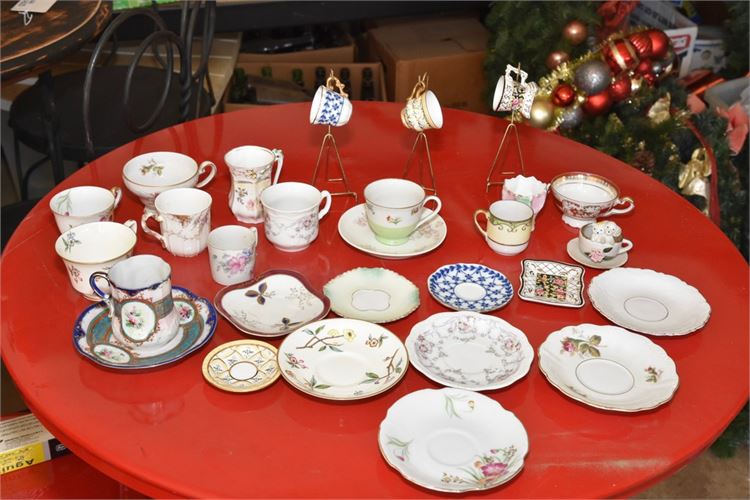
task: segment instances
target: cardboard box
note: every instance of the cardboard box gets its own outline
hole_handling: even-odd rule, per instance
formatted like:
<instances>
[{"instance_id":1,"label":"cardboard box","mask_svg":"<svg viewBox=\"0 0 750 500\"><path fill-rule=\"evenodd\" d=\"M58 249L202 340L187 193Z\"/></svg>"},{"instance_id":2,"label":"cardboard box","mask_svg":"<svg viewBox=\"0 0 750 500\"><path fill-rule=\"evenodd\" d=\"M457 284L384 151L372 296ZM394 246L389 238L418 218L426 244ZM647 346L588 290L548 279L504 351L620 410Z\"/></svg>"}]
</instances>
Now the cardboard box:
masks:
<instances>
[{"instance_id":1,"label":"cardboard box","mask_svg":"<svg viewBox=\"0 0 750 500\"><path fill-rule=\"evenodd\" d=\"M238 58L238 62L262 62L265 64L272 62L300 62L323 63L351 63L355 61L356 55L356 46L352 38L346 34L348 41L346 45L338 47L274 54L251 53L241 52Z\"/></svg>"},{"instance_id":2,"label":"cardboard box","mask_svg":"<svg viewBox=\"0 0 750 500\"><path fill-rule=\"evenodd\" d=\"M651 1L640 3L630 16L630 22L634 25L643 25L663 30L671 39L675 53L678 57L680 62L679 69L679 77L685 77L690 70L698 29L695 23L683 15L668 1Z\"/></svg>"},{"instance_id":3,"label":"cardboard box","mask_svg":"<svg viewBox=\"0 0 750 500\"><path fill-rule=\"evenodd\" d=\"M482 97L486 84L483 66L489 34L479 20L464 18L447 18L435 20L383 26L370 30L367 37L373 52L378 55L384 65L388 96L388 100L403 101L410 95L419 75L427 72L429 76L429 87L437 96L442 106L481 112L490 112L490 105Z\"/></svg>"},{"instance_id":4,"label":"cardboard box","mask_svg":"<svg viewBox=\"0 0 750 500\"><path fill-rule=\"evenodd\" d=\"M67 448L58 441L38 420L32 413L2 419L0 423L0 474L2 474L43 462L69 452Z\"/></svg>"},{"instance_id":5,"label":"cardboard box","mask_svg":"<svg viewBox=\"0 0 750 500\"><path fill-rule=\"evenodd\" d=\"M267 66L271 67L273 79L292 81L292 70L301 69L303 73L303 79L306 89L313 89L315 82L315 69L320 66L324 66L328 72L332 68L337 76L342 68L349 68L351 77L352 94L349 99L358 100L361 88L362 70L366 68L372 69L375 92L375 100L385 100L385 82L382 65L378 63L335 63L327 64L315 63L283 62L279 63L239 62L236 68L242 68L248 75L261 75L261 68ZM226 91L224 102L224 112L228 112L258 106L254 104L234 103L228 102L229 91Z\"/></svg>"}]
</instances>

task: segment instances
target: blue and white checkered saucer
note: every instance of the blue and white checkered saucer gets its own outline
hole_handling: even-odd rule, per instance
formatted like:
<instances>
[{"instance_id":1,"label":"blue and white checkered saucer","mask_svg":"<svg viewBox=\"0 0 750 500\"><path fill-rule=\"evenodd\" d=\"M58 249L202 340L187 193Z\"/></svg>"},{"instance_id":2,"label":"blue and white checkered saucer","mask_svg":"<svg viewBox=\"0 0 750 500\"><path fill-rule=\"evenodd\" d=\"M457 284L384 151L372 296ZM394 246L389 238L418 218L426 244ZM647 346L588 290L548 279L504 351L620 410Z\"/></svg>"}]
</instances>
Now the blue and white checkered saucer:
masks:
<instances>
[{"instance_id":1,"label":"blue and white checkered saucer","mask_svg":"<svg viewBox=\"0 0 750 500\"><path fill-rule=\"evenodd\" d=\"M480 264L473 264L457 263L442 266L429 276L427 283L430 294L439 302L449 308L461 311L472 311L481 313L495 310L505 306L513 296L513 287L507 277L500 272Z\"/></svg>"}]
</instances>

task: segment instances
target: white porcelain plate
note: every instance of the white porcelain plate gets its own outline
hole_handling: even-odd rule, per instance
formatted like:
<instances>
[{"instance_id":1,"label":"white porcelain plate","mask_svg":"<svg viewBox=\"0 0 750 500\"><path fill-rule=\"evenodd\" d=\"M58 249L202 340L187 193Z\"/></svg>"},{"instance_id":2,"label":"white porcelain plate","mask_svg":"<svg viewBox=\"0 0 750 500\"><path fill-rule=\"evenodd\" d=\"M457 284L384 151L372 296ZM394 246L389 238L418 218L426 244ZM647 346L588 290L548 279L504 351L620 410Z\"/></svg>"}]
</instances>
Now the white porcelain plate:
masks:
<instances>
[{"instance_id":1,"label":"white porcelain plate","mask_svg":"<svg viewBox=\"0 0 750 500\"><path fill-rule=\"evenodd\" d=\"M377 240L367 223L364 203L348 209L339 219L338 228L339 234L348 244L361 251L380 258L389 259L402 259L424 254L437 248L444 240L447 234L447 226L441 216L437 215L433 220L414 232L405 244L394 246L383 244ZM423 213L427 214L431 213L430 209L425 208Z\"/></svg>"},{"instance_id":2,"label":"white porcelain plate","mask_svg":"<svg viewBox=\"0 0 750 500\"><path fill-rule=\"evenodd\" d=\"M212 385L220 389L231 392L252 392L265 388L277 380L280 375L277 359L277 349L268 343L255 340L244 339L222 344L207 354L203 361L202 370L204 378Z\"/></svg>"},{"instance_id":3,"label":"white porcelain plate","mask_svg":"<svg viewBox=\"0 0 750 500\"><path fill-rule=\"evenodd\" d=\"M412 365L429 378L445 386L481 391L507 387L524 376L529 370L533 357L533 350L523 332L498 317L470 312L448 312L433 315L413 327L406 341L406 345Z\"/></svg>"},{"instance_id":4,"label":"white porcelain plate","mask_svg":"<svg viewBox=\"0 0 750 500\"><path fill-rule=\"evenodd\" d=\"M391 406L380 426L378 437L379 448L387 462L408 480L431 490L447 492L460 492L489 489L507 482L520 472L529 448L527 433L519 419L494 400L475 392L452 388L438 390L424 389L406 395Z\"/></svg>"},{"instance_id":5,"label":"white porcelain plate","mask_svg":"<svg viewBox=\"0 0 750 500\"><path fill-rule=\"evenodd\" d=\"M263 337L272 337L285 335L303 325L326 316L330 307L329 299L313 289L302 275L295 272L278 270L267 272L250 281L228 286L219 291L214 300L217 310L242 332Z\"/></svg>"},{"instance_id":6,"label":"white porcelain plate","mask_svg":"<svg viewBox=\"0 0 750 500\"><path fill-rule=\"evenodd\" d=\"M611 269L623 266L628 260L628 253L626 252L621 253L610 259L597 262L592 261L590 258L581 251L578 245L578 238L576 237L569 241L566 247L567 252L570 257L578 263L591 268L600 269Z\"/></svg>"},{"instance_id":7,"label":"white porcelain plate","mask_svg":"<svg viewBox=\"0 0 750 500\"><path fill-rule=\"evenodd\" d=\"M581 266L564 264L556 261L536 260L524 259L522 263L521 286L518 293L520 298L527 301L537 302L565 307L581 308L584 304L583 293L584 284L583 280L584 270Z\"/></svg>"},{"instance_id":8,"label":"white porcelain plate","mask_svg":"<svg viewBox=\"0 0 750 500\"><path fill-rule=\"evenodd\" d=\"M360 320L339 318L318 321L296 330L285 338L280 347L278 357L283 377L293 386L303 392L319 398L338 400L351 400L367 398L386 391L392 387L404 376L408 366L408 357L406 349L400 339L388 330L378 325Z\"/></svg>"},{"instance_id":9,"label":"white porcelain plate","mask_svg":"<svg viewBox=\"0 0 750 500\"><path fill-rule=\"evenodd\" d=\"M332 310L338 315L346 318L359 319L376 323L384 323L398 320L408 315L419 307L420 301L418 288L410 281L399 274L384 268L355 268L334 278L324 286L323 292L330 300Z\"/></svg>"},{"instance_id":10,"label":"white porcelain plate","mask_svg":"<svg viewBox=\"0 0 750 500\"><path fill-rule=\"evenodd\" d=\"M429 292L438 302L454 310L465 310L477 312L486 312L498 309L506 305L513 298L513 287L509 280L500 272L479 264L468 264L458 263L443 266L439 268L428 277L427 283Z\"/></svg>"},{"instance_id":11,"label":"white porcelain plate","mask_svg":"<svg viewBox=\"0 0 750 500\"><path fill-rule=\"evenodd\" d=\"M647 338L615 326L602 326L584 324L576 326L569 326L550 334L539 348L539 368L551 383L562 392L573 399L601 409L630 412L652 409L672 399L679 383L675 364L663 349Z\"/></svg>"},{"instance_id":12,"label":"white porcelain plate","mask_svg":"<svg viewBox=\"0 0 750 500\"><path fill-rule=\"evenodd\" d=\"M618 325L631 330L656 336L671 336L684 335L702 328L709 320L711 309L709 304L697 289L674 276L647 269L631 268L620 268L607 271L592 279L590 284L588 293L594 307L609 320Z\"/></svg>"}]
</instances>

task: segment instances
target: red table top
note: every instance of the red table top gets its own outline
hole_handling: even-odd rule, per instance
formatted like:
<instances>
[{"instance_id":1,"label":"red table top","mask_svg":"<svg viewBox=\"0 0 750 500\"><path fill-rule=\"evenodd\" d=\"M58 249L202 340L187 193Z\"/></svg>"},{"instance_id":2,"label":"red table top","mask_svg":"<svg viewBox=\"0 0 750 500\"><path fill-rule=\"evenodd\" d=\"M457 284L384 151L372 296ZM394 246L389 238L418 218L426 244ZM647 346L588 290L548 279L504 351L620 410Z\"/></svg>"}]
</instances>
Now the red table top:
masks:
<instances>
[{"instance_id":1,"label":"red table top","mask_svg":"<svg viewBox=\"0 0 750 500\"><path fill-rule=\"evenodd\" d=\"M72 289L63 264L52 248L58 233L46 197L20 226L6 248L2 261L2 355L30 407L59 439L90 464L138 491L155 496L206 497L423 497L437 494L413 485L388 466L379 453L376 436L379 424L394 401L415 390L439 387L412 368L395 388L369 400L336 403L303 395L281 379L263 391L247 394L224 393L202 380L201 365L204 355L222 343L247 337L221 318L213 339L202 350L177 363L146 372L126 373L103 369L78 355L71 344L72 328L77 315L90 303ZM712 317L703 330L681 338L650 337L675 360L681 385L671 402L654 410L629 415L597 410L567 398L549 384L534 362L528 375L510 387L485 393L517 415L527 429L531 446L522 472L508 484L478 495L498 497L593 497L630 495L678 469L717 437L748 398L748 267L738 252L712 223L677 194L633 168L582 145L542 131L521 126L527 173L548 182L554 175L571 170L590 171L610 178L637 203L633 213L615 218L635 245L627 265L673 274L697 287L712 306ZM319 289L331 278L355 266L388 267L419 285L422 304L412 315L386 326L403 339L415 323L444 310L426 291L426 277L443 263L483 263L506 274L517 289L523 257L571 262L564 247L576 232L563 224L551 198L538 218L529 248L516 258L491 253L471 222L472 212L498 198L497 188L486 196L484 180L506 122L489 116L445 109L445 128L428 133L448 237L435 252L406 260L384 261L350 248L337 234L337 219L355 201L335 196L331 212L323 219L319 238L303 253L281 253L261 236L255 273L277 268L297 270ZM129 158L148 151L177 151L218 164L219 174L206 188L213 198L213 227L236 223L226 203L231 178L222 157L230 149L247 143L283 149L286 156L281 179L309 182L324 130L308 124L308 104L253 109L209 117L158 132L106 154L59 185L54 192L76 185L121 186L121 168ZM399 177L415 137L400 124L400 105L356 102L352 122L334 132L354 190L361 194L365 184L382 177ZM570 324L609 324L590 304L572 310L514 299L495 314L524 331L535 350L549 333ZM193 258L174 257L140 231L135 252L160 255L173 266L173 282L211 300L221 287L211 280L206 253ZM143 206L129 192L116 211L115 220L139 219ZM601 271L586 268L585 283Z\"/></svg>"}]
</instances>

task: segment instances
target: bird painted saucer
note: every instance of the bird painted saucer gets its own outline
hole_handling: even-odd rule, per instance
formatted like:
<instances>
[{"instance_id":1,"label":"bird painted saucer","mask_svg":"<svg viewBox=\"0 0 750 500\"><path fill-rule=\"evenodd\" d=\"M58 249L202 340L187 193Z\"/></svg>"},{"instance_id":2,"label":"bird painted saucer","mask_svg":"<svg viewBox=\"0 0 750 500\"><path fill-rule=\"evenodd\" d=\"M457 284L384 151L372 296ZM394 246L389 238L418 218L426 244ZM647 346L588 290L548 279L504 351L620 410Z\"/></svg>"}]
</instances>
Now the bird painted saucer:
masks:
<instances>
[{"instance_id":1,"label":"bird painted saucer","mask_svg":"<svg viewBox=\"0 0 750 500\"><path fill-rule=\"evenodd\" d=\"M207 343L214 333L217 322L216 310L207 299L195 295L187 289L173 286L172 291L174 306L180 313L180 331L159 355L146 356L129 346L122 345L113 338L108 306L102 301L85 309L76 321L73 333L73 344L77 351L83 356L100 365L120 370L133 370L153 368L171 363L187 356Z\"/></svg>"},{"instance_id":2,"label":"bird painted saucer","mask_svg":"<svg viewBox=\"0 0 750 500\"><path fill-rule=\"evenodd\" d=\"M628 252L623 252L610 259L600 261L599 263L592 260L581 251L578 245L578 238L576 237L569 241L566 248L569 256L575 261L585 266L596 269L611 269L623 266L628 260Z\"/></svg>"},{"instance_id":3,"label":"bird painted saucer","mask_svg":"<svg viewBox=\"0 0 750 500\"><path fill-rule=\"evenodd\" d=\"M279 378L280 372L277 360L277 348L265 342L246 339L221 344L205 356L202 367L203 377L212 385L225 391L242 393L260 390L270 385Z\"/></svg>"},{"instance_id":4,"label":"bird painted saucer","mask_svg":"<svg viewBox=\"0 0 750 500\"><path fill-rule=\"evenodd\" d=\"M458 263L443 266L439 268L428 277L427 283L430 294L439 302L449 308L460 311L487 312L498 309L506 305L513 298L513 288L511 282L500 272L479 264L468 264Z\"/></svg>"}]
</instances>

